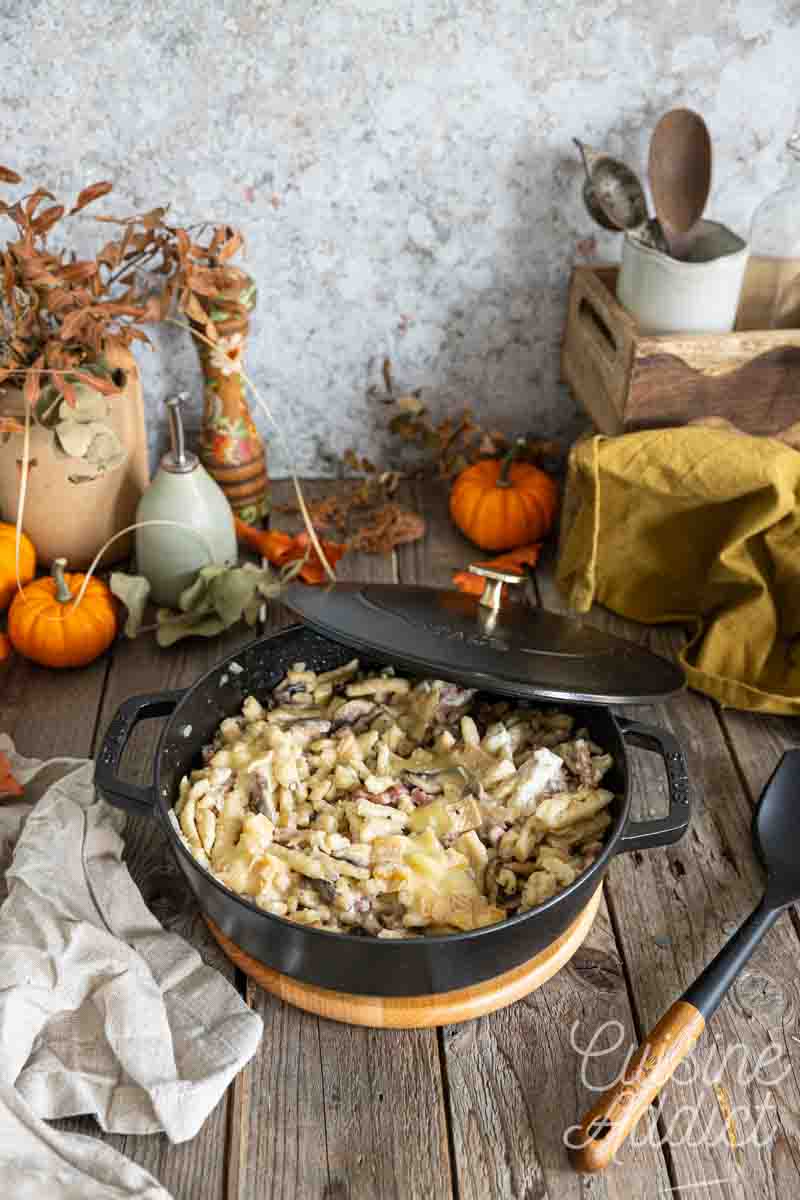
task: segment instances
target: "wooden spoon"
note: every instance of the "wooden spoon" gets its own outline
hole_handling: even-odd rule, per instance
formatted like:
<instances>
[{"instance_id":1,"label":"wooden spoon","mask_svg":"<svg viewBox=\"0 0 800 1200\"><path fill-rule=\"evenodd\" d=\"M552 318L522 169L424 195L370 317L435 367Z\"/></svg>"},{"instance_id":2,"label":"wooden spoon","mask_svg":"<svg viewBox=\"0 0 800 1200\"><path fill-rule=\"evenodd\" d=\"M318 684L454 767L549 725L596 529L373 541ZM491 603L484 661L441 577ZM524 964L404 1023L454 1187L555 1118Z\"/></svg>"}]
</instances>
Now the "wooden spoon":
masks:
<instances>
[{"instance_id":1,"label":"wooden spoon","mask_svg":"<svg viewBox=\"0 0 800 1200\"><path fill-rule=\"evenodd\" d=\"M658 122L650 143L648 171L655 209L672 258L684 259L688 256L694 239L693 232L704 210L710 189L712 152L709 132L702 117L689 109L682 108L669 111Z\"/></svg>"}]
</instances>

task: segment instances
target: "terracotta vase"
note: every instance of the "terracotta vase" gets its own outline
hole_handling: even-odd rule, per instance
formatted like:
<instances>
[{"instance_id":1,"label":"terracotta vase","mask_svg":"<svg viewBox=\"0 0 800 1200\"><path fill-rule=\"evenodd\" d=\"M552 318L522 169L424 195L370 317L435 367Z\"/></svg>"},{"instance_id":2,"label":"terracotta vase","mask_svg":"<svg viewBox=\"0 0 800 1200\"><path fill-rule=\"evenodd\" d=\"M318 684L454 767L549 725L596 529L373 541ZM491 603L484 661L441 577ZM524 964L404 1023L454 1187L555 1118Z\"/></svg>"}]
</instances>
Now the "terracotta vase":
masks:
<instances>
[{"instance_id":1,"label":"terracotta vase","mask_svg":"<svg viewBox=\"0 0 800 1200\"><path fill-rule=\"evenodd\" d=\"M35 545L40 564L46 565L63 556L73 570L87 567L104 542L134 521L137 505L149 478L142 389L136 361L128 351L111 347L105 355L111 366L125 373L119 394L109 398L107 424L123 444L126 455L121 465L87 481L85 461L57 452L51 430L32 424L30 436L30 471L22 526ZM11 523L16 522L21 474L23 436L18 433L0 434L0 518ZM0 414L24 418L22 392L9 387L0 393ZM130 556L133 536L127 535L113 543L102 559L104 565ZM83 482L71 482L71 478L83 478Z\"/></svg>"},{"instance_id":2,"label":"terracotta vase","mask_svg":"<svg viewBox=\"0 0 800 1200\"><path fill-rule=\"evenodd\" d=\"M219 338L213 347L195 338L204 377L204 414L198 450L203 464L223 490L236 516L250 524L262 524L269 515L269 484L264 443L256 428L247 402L245 382L241 372L242 362L250 325L249 314L255 306L256 289L252 279L243 272L239 272L237 285L222 295L219 299L234 299L245 305L249 315L232 316L215 308L213 299L208 302L208 310Z\"/></svg>"}]
</instances>

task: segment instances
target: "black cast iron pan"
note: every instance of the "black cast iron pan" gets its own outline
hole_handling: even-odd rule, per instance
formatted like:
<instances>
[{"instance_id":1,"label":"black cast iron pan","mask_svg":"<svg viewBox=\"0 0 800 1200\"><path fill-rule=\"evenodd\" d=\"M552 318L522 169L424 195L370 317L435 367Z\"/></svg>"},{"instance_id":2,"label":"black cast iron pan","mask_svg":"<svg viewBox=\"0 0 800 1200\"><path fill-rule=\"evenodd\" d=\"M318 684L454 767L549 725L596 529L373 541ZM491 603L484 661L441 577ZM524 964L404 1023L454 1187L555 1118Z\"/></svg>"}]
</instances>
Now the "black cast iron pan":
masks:
<instances>
[{"instance_id":1,"label":"black cast iron pan","mask_svg":"<svg viewBox=\"0 0 800 1200\"><path fill-rule=\"evenodd\" d=\"M202 911L242 949L283 974L329 989L376 996L416 996L442 992L484 982L529 960L557 938L587 904L616 853L670 844L681 838L689 823L689 794L686 762L673 734L615 715L604 705L558 703L558 708L573 713L593 739L613 755L616 764L604 782L615 794L612 825L598 860L571 885L537 907L496 925L461 934L400 940L341 934L305 927L268 913L225 888L194 859L181 842L168 816L176 797L180 778L200 763L201 747L211 741L223 717L237 714L246 695L266 696L293 663L301 660L316 671L326 671L347 662L353 651L303 626L295 626L254 643L214 667L188 690L133 697L122 705L112 720L97 758L96 783L101 794L114 805L158 819ZM669 815L658 820L632 822L628 744L650 748L663 755L669 787ZM138 721L168 716L156 750L149 787L123 781L117 773L125 747ZM389 654L378 665L391 661Z\"/></svg>"}]
</instances>

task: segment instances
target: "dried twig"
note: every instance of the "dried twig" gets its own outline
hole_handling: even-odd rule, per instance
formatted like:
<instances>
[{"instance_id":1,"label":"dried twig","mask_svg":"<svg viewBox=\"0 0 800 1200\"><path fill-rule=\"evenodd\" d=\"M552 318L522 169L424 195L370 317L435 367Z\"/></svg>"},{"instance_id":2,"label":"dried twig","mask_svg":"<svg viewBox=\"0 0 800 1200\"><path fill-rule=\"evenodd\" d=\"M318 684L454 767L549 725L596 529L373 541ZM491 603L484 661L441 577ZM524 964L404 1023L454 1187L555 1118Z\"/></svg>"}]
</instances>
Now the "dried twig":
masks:
<instances>
[{"instance_id":1,"label":"dried twig","mask_svg":"<svg viewBox=\"0 0 800 1200\"><path fill-rule=\"evenodd\" d=\"M513 440L518 446L517 457L538 464L561 461L564 449L559 443L530 436L522 439L512 438L496 430L482 427L468 408L437 422L428 414L420 389L396 395L390 359L386 358L381 365L385 393L377 397L381 403L391 406L388 429L414 452L414 456L399 469L384 471L353 448L347 450L339 463L341 474L360 477L357 483L334 483L329 494L308 506L308 515L315 528L321 531L334 531L347 537L349 548L376 553L387 553L395 546L424 536L425 522L421 515L397 503L394 497L402 480L429 478L447 481L471 463L485 457L498 457L509 449ZM275 511L298 512L296 505L275 506Z\"/></svg>"}]
</instances>

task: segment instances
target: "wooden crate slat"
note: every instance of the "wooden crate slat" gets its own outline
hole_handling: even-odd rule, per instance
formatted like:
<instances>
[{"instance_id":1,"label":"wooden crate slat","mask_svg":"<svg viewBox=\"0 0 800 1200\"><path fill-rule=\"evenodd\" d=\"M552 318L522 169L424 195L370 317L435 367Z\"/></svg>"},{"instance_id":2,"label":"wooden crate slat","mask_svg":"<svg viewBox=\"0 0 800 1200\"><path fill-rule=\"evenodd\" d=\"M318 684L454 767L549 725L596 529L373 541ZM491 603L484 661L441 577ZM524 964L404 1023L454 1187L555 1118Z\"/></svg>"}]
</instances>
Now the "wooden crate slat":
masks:
<instances>
[{"instance_id":1,"label":"wooden crate slat","mask_svg":"<svg viewBox=\"0 0 800 1200\"><path fill-rule=\"evenodd\" d=\"M599 430L609 434L622 432L632 358L637 330L634 322L615 300L608 271L602 277L589 268L579 267L574 270L570 285L567 320L561 355L561 376L590 415Z\"/></svg>"},{"instance_id":2,"label":"wooden crate slat","mask_svg":"<svg viewBox=\"0 0 800 1200\"><path fill-rule=\"evenodd\" d=\"M800 329L741 331L722 334L669 334L654 336L641 333L632 317L616 299L616 267L578 266L573 271L562 354L562 375L599 430L610 435L644 428L683 424L699 418L722 417L755 436L779 433L800 419Z\"/></svg>"}]
</instances>

